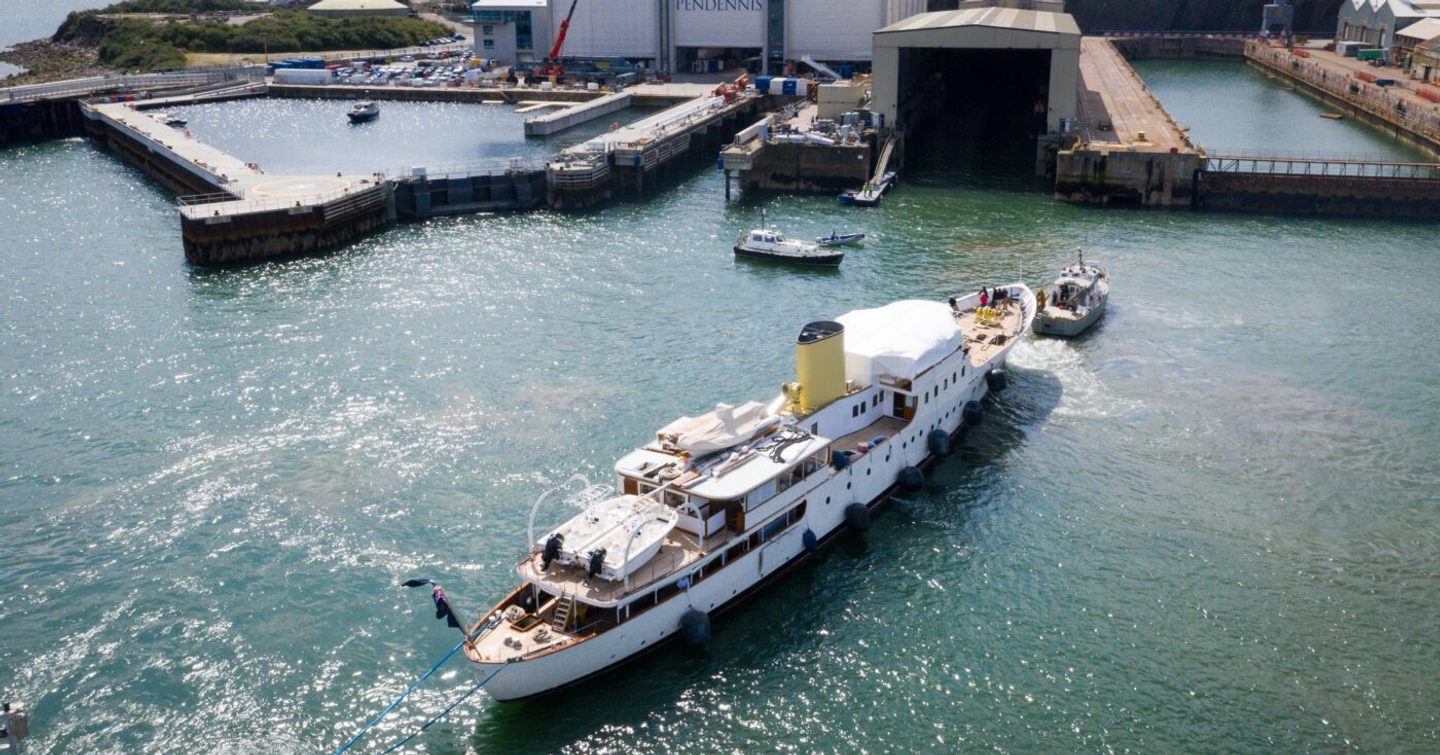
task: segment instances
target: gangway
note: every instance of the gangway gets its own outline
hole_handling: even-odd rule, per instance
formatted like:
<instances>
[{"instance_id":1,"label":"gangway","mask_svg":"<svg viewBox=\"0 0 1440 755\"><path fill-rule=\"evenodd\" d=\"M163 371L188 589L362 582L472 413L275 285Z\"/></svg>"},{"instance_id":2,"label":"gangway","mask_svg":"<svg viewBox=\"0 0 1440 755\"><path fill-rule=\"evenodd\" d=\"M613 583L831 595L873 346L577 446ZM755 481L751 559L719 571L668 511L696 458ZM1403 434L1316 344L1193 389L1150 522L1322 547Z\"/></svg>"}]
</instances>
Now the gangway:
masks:
<instances>
[{"instance_id":1,"label":"gangway","mask_svg":"<svg viewBox=\"0 0 1440 755\"><path fill-rule=\"evenodd\" d=\"M898 138L897 134L891 134L886 140L882 148L872 179L872 184L880 184L888 171L888 165L894 152Z\"/></svg>"},{"instance_id":2,"label":"gangway","mask_svg":"<svg viewBox=\"0 0 1440 755\"><path fill-rule=\"evenodd\" d=\"M838 81L844 78L835 71L823 63L819 62L813 56L808 55L801 57L801 61L820 73L834 80Z\"/></svg>"}]
</instances>

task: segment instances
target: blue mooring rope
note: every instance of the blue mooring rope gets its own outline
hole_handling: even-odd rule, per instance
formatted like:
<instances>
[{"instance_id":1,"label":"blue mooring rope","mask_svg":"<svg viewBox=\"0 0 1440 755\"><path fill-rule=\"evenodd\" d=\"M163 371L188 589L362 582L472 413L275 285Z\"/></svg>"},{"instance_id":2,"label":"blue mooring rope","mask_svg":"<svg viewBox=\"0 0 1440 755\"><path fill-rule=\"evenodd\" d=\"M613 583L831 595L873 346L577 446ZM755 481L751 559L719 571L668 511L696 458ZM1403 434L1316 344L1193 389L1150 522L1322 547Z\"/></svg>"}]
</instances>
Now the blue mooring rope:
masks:
<instances>
[{"instance_id":1,"label":"blue mooring rope","mask_svg":"<svg viewBox=\"0 0 1440 755\"><path fill-rule=\"evenodd\" d=\"M486 678L478 682L469 690L439 714L429 720L414 732L382 751L381 755L387 755L397 750L422 733L432 725L442 719L491 680L504 666L494 671Z\"/></svg>"},{"instance_id":2,"label":"blue mooring rope","mask_svg":"<svg viewBox=\"0 0 1440 755\"><path fill-rule=\"evenodd\" d=\"M421 684L453 657L464 645L498 622L498 618L479 627L454 647L421 676L403 693L369 722L354 736L335 751L334 755L340 755L348 750L408 697ZM457 703L429 722L417 732L393 747L388 752L408 741L427 727L452 710L459 702ZM492 678L493 673L460 699L467 698Z\"/></svg>"}]
</instances>

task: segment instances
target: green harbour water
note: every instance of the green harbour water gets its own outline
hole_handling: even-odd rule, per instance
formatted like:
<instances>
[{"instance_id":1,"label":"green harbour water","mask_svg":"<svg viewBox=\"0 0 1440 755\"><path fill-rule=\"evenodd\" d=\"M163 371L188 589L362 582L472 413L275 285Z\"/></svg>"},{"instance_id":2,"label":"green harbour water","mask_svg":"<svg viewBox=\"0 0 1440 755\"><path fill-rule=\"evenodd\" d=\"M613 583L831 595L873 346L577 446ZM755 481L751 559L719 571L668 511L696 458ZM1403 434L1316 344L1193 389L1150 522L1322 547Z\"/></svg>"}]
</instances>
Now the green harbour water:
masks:
<instances>
[{"instance_id":1,"label":"green harbour water","mask_svg":"<svg viewBox=\"0 0 1440 755\"><path fill-rule=\"evenodd\" d=\"M876 211L844 210L830 197L746 195L726 204L720 173L702 164L644 198L588 212L463 217L395 227L328 256L214 271L185 265L172 196L80 139L0 150L0 597L0 699L24 701L33 713L28 753L331 752L456 642L420 592L398 587L408 576L435 576L468 617L510 589L534 497L578 471L595 478L669 420L725 402L771 398L792 372L794 337L803 323L906 297L935 298L1017 278L1039 285L1079 247L1113 274L1111 309L1095 332L1074 342L1028 339L1013 351L1010 390L987 401L985 423L929 474L925 490L892 502L863 537L847 537L721 622L703 651L673 645L590 685L536 701L499 705L479 695L414 742L426 752L1432 752L1440 748L1440 649L1434 617L1440 586L1440 358L1433 341L1440 263L1434 224L1079 208L1056 203L1027 180L1031 152L942 143ZM382 103L385 139L343 124L344 103L271 100L189 108L193 133L277 172L479 162L527 147L511 110ZM1237 65L1147 62L1137 66L1156 93L1205 145L1407 157L1410 153L1359 125L1317 118L1321 107ZM764 209L773 223L802 238L852 228L872 235L835 273L736 262L729 247ZM474 677L456 662L389 718L358 752L379 752L471 686Z\"/></svg>"}]
</instances>

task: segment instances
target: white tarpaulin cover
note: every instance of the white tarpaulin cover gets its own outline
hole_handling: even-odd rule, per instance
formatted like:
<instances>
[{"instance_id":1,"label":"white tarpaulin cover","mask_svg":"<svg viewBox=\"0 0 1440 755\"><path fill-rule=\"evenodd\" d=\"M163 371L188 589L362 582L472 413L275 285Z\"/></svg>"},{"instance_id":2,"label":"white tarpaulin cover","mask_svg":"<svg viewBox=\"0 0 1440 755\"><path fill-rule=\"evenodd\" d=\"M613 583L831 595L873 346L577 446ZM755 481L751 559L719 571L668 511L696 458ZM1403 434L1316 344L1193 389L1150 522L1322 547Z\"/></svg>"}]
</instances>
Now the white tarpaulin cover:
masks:
<instances>
[{"instance_id":1,"label":"white tarpaulin cover","mask_svg":"<svg viewBox=\"0 0 1440 755\"><path fill-rule=\"evenodd\" d=\"M845 327L846 377L863 385L872 383L876 376L889 375L904 379L913 379L957 350L963 342L963 334L946 303L905 299L877 309L852 311L836 319Z\"/></svg>"},{"instance_id":2,"label":"white tarpaulin cover","mask_svg":"<svg viewBox=\"0 0 1440 755\"><path fill-rule=\"evenodd\" d=\"M715 411L698 417L683 417L662 428L658 434L660 441L697 457L730 448L749 439L770 419L765 405L753 401L737 406L717 404Z\"/></svg>"}]
</instances>

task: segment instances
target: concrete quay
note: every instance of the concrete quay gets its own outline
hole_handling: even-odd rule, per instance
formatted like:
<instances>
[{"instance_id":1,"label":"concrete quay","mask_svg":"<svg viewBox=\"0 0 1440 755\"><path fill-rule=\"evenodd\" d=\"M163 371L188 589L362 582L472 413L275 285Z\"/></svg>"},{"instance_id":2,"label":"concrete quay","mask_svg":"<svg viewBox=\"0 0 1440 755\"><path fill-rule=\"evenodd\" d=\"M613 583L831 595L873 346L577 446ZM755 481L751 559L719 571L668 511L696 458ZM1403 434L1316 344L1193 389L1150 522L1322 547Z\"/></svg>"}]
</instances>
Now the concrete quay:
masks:
<instances>
[{"instance_id":1,"label":"concrete quay","mask_svg":"<svg viewBox=\"0 0 1440 755\"><path fill-rule=\"evenodd\" d=\"M1058 199L1078 203L1119 204L1146 206L1191 206L1196 172L1200 167L1200 155L1185 133L1168 114L1110 40L1088 36L1081 41L1078 116L1073 132L1075 144L1056 153L1055 194Z\"/></svg>"},{"instance_id":2,"label":"concrete quay","mask_svg":"<svg viewBox=\"0 0 1440 755\"><path fill-rule=\"evenodd\" d=\"M750 90L726 97L709 95L712 87L688 84L702 95L565 150L546 166L549 205L557 209L592 206L609 198L618 191L641 192L686 156L707 148L719 149L739 128L739 121L755 117L766 98Z\"/></svg>"},{"instance_id":3,"label":"concrete quay","mask_svg":"<svg viewBox=\"0 0 1440 755\"><path fill-rule=\"evenodd\" d=\"M1348 116L1379 129L1440 159L1440 103L1422 97L1419 92L1426 91L1440 98L1440 89L1406 79L1402 69L1372 67L1366 62L1344 57L1322 49L1290 49L1273 47L1259 40L1250 40L1245 45L1245 58L1249 64L1268 75L1291 84L1300 92L1321 101ZM1378 86L1375 79L1389 79L1397 82L1392 86Z\"/></svg>"},{"instance_id":4,"label":"concrete quay","mask_svg":"<svg viewBox=\"0 0 1440 755\"><path fill-rule=\"evenodd\" d=\"M524 122L525 136L549 136L622 110L631 106L635 97L627 92L618 92L605 95L597 99L564 108L565 109L531 117Z\"/></svg>"},{"instance_id":5,"label":"concrete quay","mask_svg":"<svg viewBox=\"0 0 1440 755\"><path fill-rule=\"evenodd\" d=\"M730 190L730 176L734 173L742 190L767 190L837 194L843 190L858 188L870 179L874 155L874 134L860 132L852 143L827 136L820 140L810 138L811 127L818 114L818 104L806 104L777 116L768 116L738 133L733 142L720 153L720 167L726 172L727 198ZM785 133L777 133L783 125Z\"/></svg>"},{"instance_id":6,"label":"concrete quay","mask_svg":"<svg viewBox=\"0 0 1440 755\"><path fill-rule=\"evenodd\" d=\"M181 209L182 233L187 260L197 264L220 264L319 251L342 244L384 225L390 219L389 187L381 176L267 176L259 167L193 138L129 103L93 103L82 106L92 138L176 193L196 196L185 201ZM166 103L162 100L146 103L158 108Z\"/></svg>"}]
</instances>

